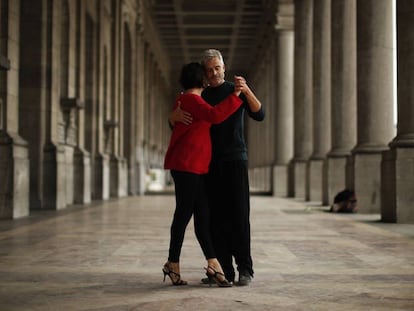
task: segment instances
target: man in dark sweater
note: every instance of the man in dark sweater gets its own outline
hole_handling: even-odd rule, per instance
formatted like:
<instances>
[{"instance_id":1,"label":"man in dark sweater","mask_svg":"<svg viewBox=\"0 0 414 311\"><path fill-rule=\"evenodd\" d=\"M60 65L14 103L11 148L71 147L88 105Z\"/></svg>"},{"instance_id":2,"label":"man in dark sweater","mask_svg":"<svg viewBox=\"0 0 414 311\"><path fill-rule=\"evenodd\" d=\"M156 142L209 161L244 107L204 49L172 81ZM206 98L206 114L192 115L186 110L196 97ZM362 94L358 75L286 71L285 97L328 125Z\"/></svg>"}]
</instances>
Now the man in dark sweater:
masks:
<instances>
[{"instance_id":1,"label":"man in dark sweater","mask_svg":"<svg viewBox=\"0 0 414 311\"><path fill-rule=\"evenodd\" d=\"M241 89L242 93L240 97L243 101L241 107L226 120L219 124L213 125L210 131L212 142L212 157L206 181L210 212L211 232L216 253L228 281L235 281L235 271L233 265L233 256L239 273L238 285L249 285L253 276L253 264L251 254L250 219L250 199L248 173L248 162L247 149L244 137L244 119L245 113L254 120L261 122L264 118L264 111L260 102L246 83L244 78L234 79ZM204 51L201 62L205 69L209 85L202 93L202 97L212 106L216 105L234 91L234 83L225 80L225 67L222 55L218 50L211 49ZM191 117L181 111L177 111L170 116L170 122L191 122Z\"/></svg>"},{"instance_id":2,"label":"man in dark sweater","mask_svg":"<svg viewBox=\"0 0 414 311\"><path fill-rule=\"evenodd\" d=\"M213 242L218 258L221 263L227 279L231 281L235 279L235 272L233 266L233 256L239 273L239 285L248 285L253 277L253 265L251 256L250 237L250 199L248 174L247 149L244 137L244 115L246 111L248 116L257 121L262 121L264 117L264 111L260 102L243 79L240 81L242 93L240 97L244 102L240 108L222 123L212 126L210 131L212 142L212 158L207 179L207 187L211 219ZM222 55L218 50L209 49L203 52L202 63L205 69L209 85L201 95L209 104L214 106L234 91L234 84L225 80L225 67Z\"/></svg>"}]
</instances>

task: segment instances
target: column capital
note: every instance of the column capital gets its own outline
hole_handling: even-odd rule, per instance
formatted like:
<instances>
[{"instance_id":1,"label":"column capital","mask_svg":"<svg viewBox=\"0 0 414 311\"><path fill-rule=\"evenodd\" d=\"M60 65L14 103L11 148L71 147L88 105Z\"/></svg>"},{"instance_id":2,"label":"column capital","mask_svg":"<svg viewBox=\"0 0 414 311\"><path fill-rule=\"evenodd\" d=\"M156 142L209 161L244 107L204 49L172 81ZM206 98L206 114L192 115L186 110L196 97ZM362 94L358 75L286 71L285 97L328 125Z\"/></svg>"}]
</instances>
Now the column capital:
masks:
<instances>
[{"instance_id":1,"label":"column capital","mask_svg":"<svg viewBox=\"0 0 414 311\"><path fill-rule=\"evenodd\" d=\"M293 31L294 27L294 5L293 3L288 1L289 2L278 3L277 8L275 15L275 30L280 31Z\"/></svg>"}]
</instances>

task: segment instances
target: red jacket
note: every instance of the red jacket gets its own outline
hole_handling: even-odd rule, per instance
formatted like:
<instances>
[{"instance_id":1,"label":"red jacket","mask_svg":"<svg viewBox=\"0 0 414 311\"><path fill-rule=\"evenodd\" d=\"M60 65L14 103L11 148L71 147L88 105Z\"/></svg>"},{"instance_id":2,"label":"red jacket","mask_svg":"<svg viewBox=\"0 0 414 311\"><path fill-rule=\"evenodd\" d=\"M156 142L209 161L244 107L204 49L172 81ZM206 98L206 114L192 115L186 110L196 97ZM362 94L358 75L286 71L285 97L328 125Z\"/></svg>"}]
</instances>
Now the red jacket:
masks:
<instances>
[{"instance_id":1,"label":"red jacket","mask_svg":"<svg viewBox=\"0 0 414 311\"><path fill-rule=\"evenodd\" d=\"M176 101L173 110L177 107L179 100L181 103L181 108L192 114L193 122L189 126L182 123L176 123L173 129L168 149L166 153L164 164L164 168L174 170L189 172L199 174L204 174L208 172L208 168L211 158L211 147L210 130L211 124L216 124L222 122L238 109L242 103L241 99L233 94L229 96L217 105L213 107L203 100L202 97L195 94L188 93L179 95Z\"/></svg>"}]
</instances>

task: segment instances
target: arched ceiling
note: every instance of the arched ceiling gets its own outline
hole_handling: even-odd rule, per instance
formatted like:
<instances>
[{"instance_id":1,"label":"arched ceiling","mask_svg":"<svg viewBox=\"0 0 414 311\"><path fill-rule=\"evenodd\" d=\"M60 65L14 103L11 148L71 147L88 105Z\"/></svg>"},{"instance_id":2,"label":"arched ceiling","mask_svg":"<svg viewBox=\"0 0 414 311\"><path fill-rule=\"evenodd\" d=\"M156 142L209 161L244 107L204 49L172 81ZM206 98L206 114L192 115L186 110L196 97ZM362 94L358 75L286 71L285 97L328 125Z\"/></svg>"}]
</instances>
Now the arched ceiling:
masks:
<instances>
[{"instance_id":1,"label":"arched ceiling","mask_svg":"<svg viewBox=\"0 0 414 311\"><path fill-rule=\"evenodd\" d=\"M185 63L192 61L199 61L202 51L208 48L215 48L221 51L225 60L227 71L246 75L257 59L264 44L268 43L269 32L275 27L277 19L277 13L282 5L293 0L205 0L201 1L193 0L153 0L151 9L156 27L160 35L161 44L174 71L180 68Z\"/></svg>"}]
</instances>

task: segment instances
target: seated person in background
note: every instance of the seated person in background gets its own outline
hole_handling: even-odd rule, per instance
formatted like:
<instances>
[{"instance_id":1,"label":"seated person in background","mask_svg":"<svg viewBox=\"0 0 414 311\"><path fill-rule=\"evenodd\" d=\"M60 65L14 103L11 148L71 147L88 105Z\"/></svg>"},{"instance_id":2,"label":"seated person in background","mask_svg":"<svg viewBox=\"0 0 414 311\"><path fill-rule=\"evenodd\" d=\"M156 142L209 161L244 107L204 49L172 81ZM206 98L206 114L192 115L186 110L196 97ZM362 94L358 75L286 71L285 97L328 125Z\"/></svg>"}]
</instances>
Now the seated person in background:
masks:
<instances>
[{"instance_id":1,"label":"seated person in background","mask_svg":"<svg viewBox=\"0 0 414 311\"><path fill-rule=\"evenodd\" d=\"M354 191L349 189L345 189L337 194L334 199L334 202L330 209L330 212L345 213L353 213L357 212L358 209L356 196Z\"/></svg>"}]
</instances>

